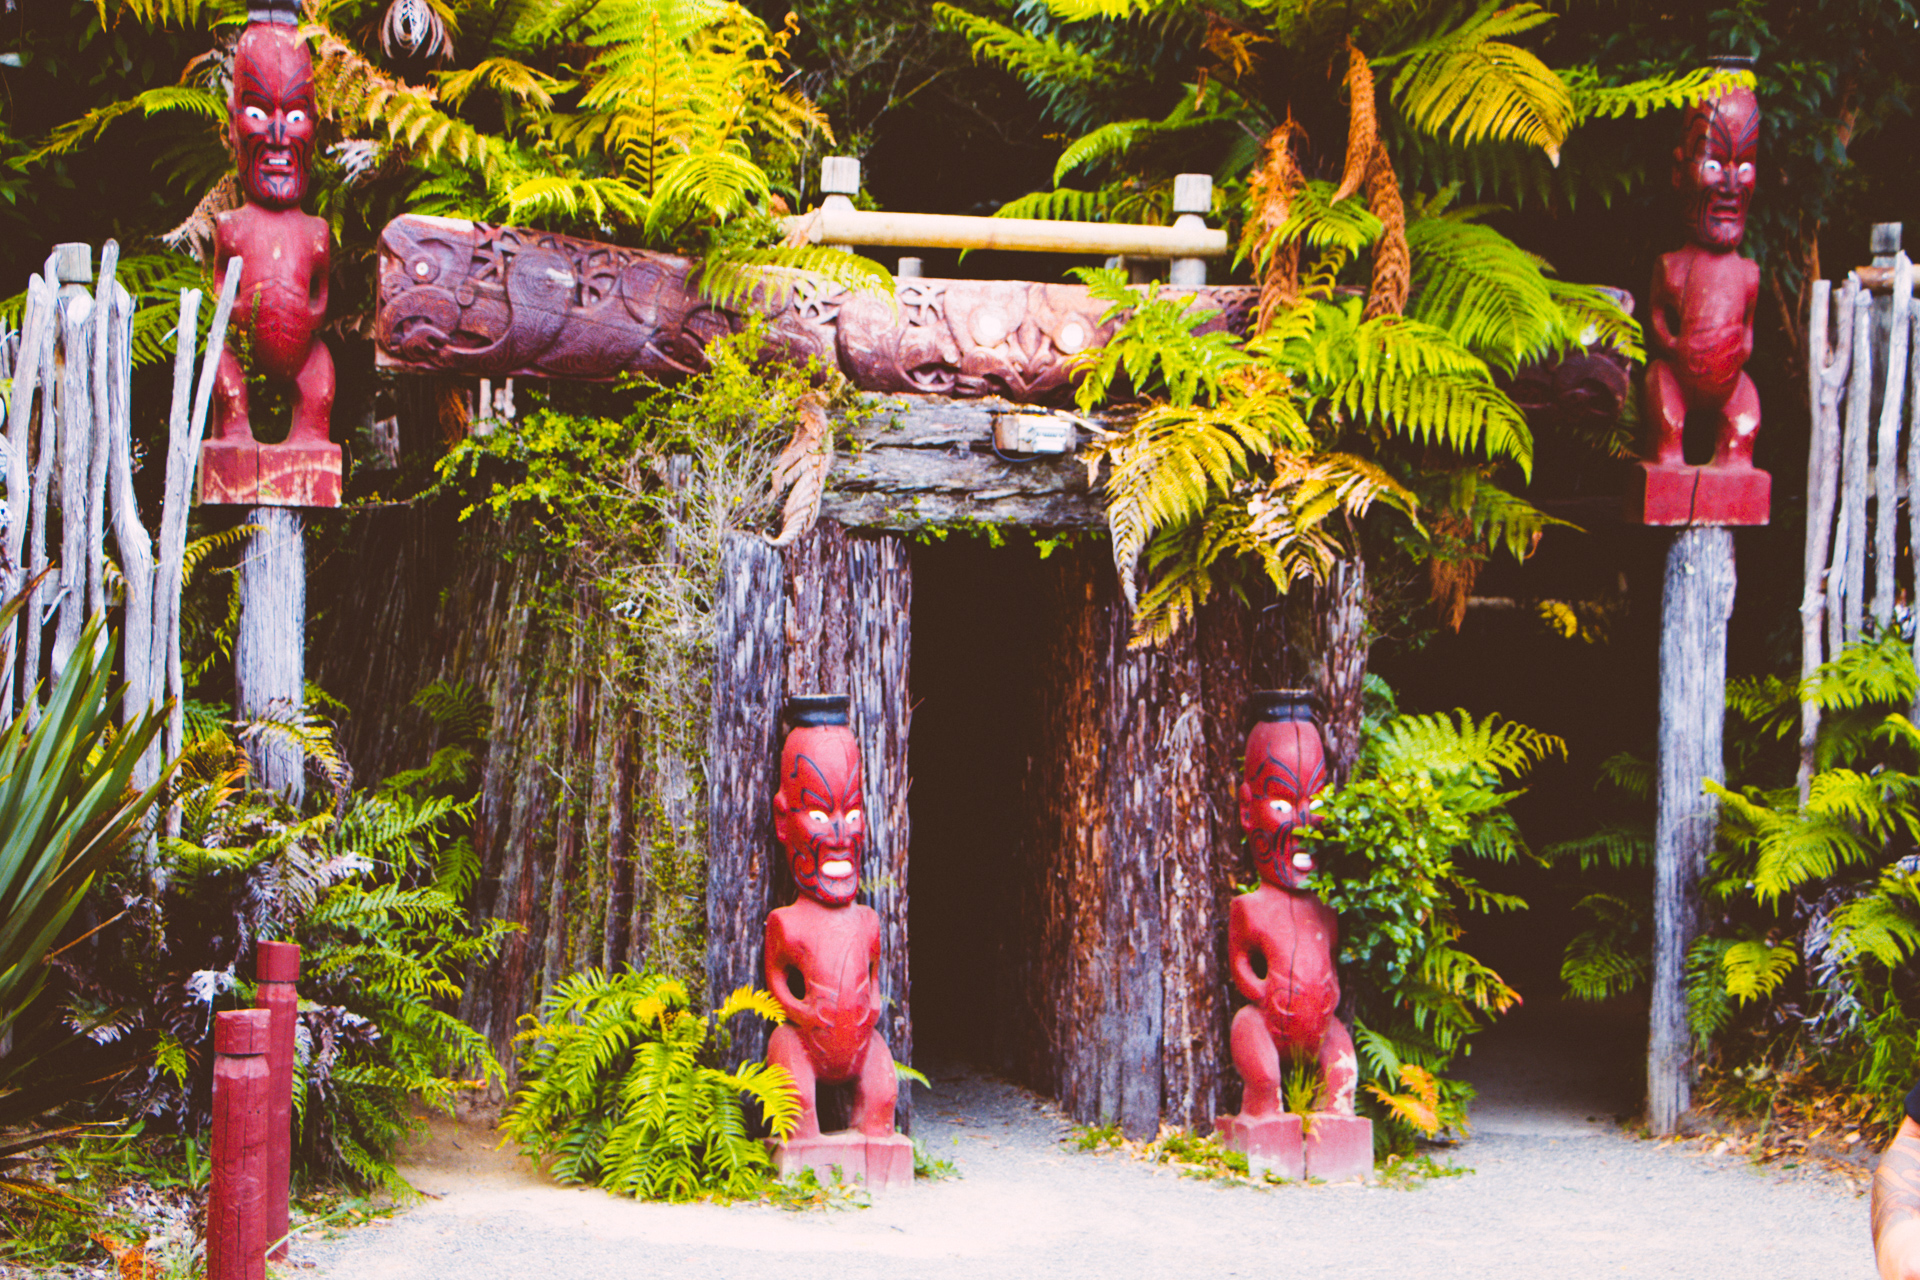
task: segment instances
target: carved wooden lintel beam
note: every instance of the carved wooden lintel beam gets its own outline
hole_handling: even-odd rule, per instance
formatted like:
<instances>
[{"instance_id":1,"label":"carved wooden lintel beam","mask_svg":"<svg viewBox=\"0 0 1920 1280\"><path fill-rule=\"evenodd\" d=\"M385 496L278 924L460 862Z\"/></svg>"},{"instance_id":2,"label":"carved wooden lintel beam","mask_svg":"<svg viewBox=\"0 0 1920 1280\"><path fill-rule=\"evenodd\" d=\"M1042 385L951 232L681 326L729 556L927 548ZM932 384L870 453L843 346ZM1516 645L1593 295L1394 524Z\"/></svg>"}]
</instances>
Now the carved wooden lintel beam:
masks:
<instances>
[{"instance_id":1,"label":"carved wooden lintel beam","mask_svg":"<svg viewBox=\"0 0 1920 1280\"><path fill-rule=\"evenodd\" d=\"M1114 326L1101 323L1107 308L1080 285L901 278L893 298L853 291L794 273L768 271L747 301L721 307L701 294L690 259L510 227L411 215L392 221L382 233L377 341L383 367L478 376L606 380L628 372L664 377L698 372L707 342L743 328L749 310L762 313L775 351L796 363L812 358L839 370L860 390L973 398L996 396L1018 404L1067 402L1071 357L1110 338ZM1244 332L1257 302L1257 290L1246 285L1197 289L1219 325Z\"/></svg>"}]
</instances>

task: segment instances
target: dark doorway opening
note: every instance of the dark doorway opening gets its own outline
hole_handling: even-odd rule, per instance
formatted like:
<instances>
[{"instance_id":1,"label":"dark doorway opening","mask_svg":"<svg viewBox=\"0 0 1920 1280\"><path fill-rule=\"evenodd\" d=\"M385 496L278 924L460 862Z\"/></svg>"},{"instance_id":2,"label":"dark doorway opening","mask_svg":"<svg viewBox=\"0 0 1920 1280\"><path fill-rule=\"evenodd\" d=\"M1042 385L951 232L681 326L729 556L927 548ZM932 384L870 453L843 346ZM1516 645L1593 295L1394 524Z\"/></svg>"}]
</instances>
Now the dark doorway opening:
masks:
<instances>
[{"instance_id":1,"label":"dark doorway opening","mask_svg":"<svg viewBox=\"0 0 1920 1280\"><path fill-rule=\"evenodd\" d=\"M1025 547L994 547L981 538L955 537L913 549L910 775L910 973L916 1054L925 1062L962 1063L1004 1071L1018 995L1009 988L1021 967L1016 934L1018 867L1027 827L1023 788L1033 747L1043 644L1048 624L1037 555Z\"/></svg>"}]
</instances>

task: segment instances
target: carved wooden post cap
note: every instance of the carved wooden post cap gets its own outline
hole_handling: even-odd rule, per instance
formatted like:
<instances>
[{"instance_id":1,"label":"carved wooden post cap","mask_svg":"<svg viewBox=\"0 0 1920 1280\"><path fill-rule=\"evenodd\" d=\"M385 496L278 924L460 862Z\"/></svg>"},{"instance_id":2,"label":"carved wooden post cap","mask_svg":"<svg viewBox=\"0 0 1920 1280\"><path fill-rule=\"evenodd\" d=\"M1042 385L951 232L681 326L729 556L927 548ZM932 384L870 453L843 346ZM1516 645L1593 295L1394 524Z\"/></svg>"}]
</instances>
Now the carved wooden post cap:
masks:
<instances>
[{"instance_id":1,"label":"carved wooden post cap","mask_svg":"<svg viewBox=\"0 0 1920 1280\"><path fill-rule=\"evenodd\" d=\"M93 278L91 244L83 242L68 242L55 245L52 253L56 284L89 284Z\"/></svg>"},{"instance_id":2,"label":"carved wooden post cap","mask_svg":"<svg viewBox=\"0 0 1920 1280\"><path fill-rule=\"evenodd\" d=\"M861 184L861 162L855 157L831 156L823 158L821 165L821 186L823 193L830 195L837 194L851 196L858 194Z\"/></svg>"},{"instance_id":3,"label":"carved wooden post cap","mask_svg":"<svg viewBox=\"0 0 1920 1280\"><path fill-rule=\"evenodd\" d=\"M919 257L903 256L898 259L895 278L922 278L924 271L923 259Z\"/></svg>"},{"instance_id":4,"label":"carved wooden post cap","mask_svg":"<svg viewBox=\"0 0 1920 1280\"><path fill-rule=\"evenodd\" d=\"M263 942L258 945L256 978L261 982L274 982L291 983L298 981L300 969L300 949L297 944L281 942Z\"/></svg>"},{"instance_id":5,"label":"carved wooden post cap","mask_svg":"<svg viewBox=\"0 0 1920 1280\"><path fill-rule=\"evenodd\" d=\"M264 1055L268 1052L270 1036L270 1011L265 1008L222 1012L215 1016L215 1050L217 1054L232 1057Z\"/></svg>"},{"instance_id":6,"label":"carved wooden post cap","mask_svg":"<svg viewBox=\"0 0 1920 1280\"><path fill-rule=\"evenodd\" d=\"M1213 186L1212 177L1206 174L1180 174L1174 178L1172 209L1177 214L1206 214L1211 211Z\"/></svg>"}]
</instances>

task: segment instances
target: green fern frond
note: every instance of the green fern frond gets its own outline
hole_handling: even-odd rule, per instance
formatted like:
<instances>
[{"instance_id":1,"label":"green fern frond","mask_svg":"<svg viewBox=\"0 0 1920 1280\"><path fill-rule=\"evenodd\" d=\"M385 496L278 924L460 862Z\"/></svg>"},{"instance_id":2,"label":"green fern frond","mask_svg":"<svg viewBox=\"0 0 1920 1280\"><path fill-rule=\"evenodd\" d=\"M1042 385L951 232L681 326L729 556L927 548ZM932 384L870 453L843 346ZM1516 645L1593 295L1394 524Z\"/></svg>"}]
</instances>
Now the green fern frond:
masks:
<instances>
[{"instance_id":1,"label":"green fern frond","mask_svg":"<svg viewBox=\"0 0 1920 1280\"><path fill-rule=\"evenodd\" d=\"M1588 895L1575 904L1575 910L1592 918L1593 923L1574 936L1564 951L1560 975L1570 994L1581 1000L1600 1001L1638 989L1645 981L1650 968L1644 911L1617 895L1598 893Z\"/></svg>"},{"instance_id":2,"label":"green fern frond","mask_svg":"<svg viewBox=\"0 0 1920 1280\"><path fill-rule=\"evenodd\" d=\"M1702 1044L1725 1029L1732 1019L1735 1006L1726 988L1724 977L1723 957L1733 944L1733 939L1704 937L1695 941L1689 950L1686 969L1689 1029Z\"/></svg>"},{"instance_id":3,"label":"green fern frond","mask_svg":"<svg viewBox=\"0 0 1920 1280\"><path fill-rule=\"evenodd\" d=\"M1572 336L1539 257L1522 250L1493 229L1454 216L1422 219L1408 225L1406 235L1414 266L1408 316L1436 326L1492 366L1510 375L1521 365L1542 358L1570 344Z\"/></svg>"},{"instance_id":4,"label":"green fern frond","mask_svg":"<svg viewBox=\"0 0 1920 1280\"><path fill-rule=\"evenodd\" d=\"M1720 957L1727 992L1743 1005L1754 999L1763 999L1771 995L1784 981L1798 963L1799 957L1796 947L1785 944L1774 945L1750 940L1731 943Z\"/></svg>"},{"instance_id":5,"label":"green fern frond","mask_svg":"<svg viewBox=\"0 0 1920 1280\"><path fill-rule=\"evenodd\" d=\"M1468 774L1491 780L1501 773L1523 776L1533 765L1552 756L1567 754L1564 740L1502 718L1495 712L1478 722L1463 709L1450 716L1444 713L1400 716L1383 727L1371 745L1382 770L1423 770L1431 775Z\"/></svg>"},{"instance_id":6,"label":"green fern frond","mask_svg":"<svg viewBox=\"0 0 1920 1280\"><path fill-rule=\"evenodd\" d=\"M1576 122L1594 118L1614 119L1630 114L1642 120L1654 111L1686 106L1719 96L1736 88L1754 89L1756 81L1752 71L1700 67L1683 73L1651 77L1618 85L1603 84L1598 68L1588 66L1562 69L1558 74L1571 93Z\"/></svg>"},{"instance_id":7,"label":"green fern frond","mask_svg":"<svg viewBox=\"0 0 1920 1280\"><path fill-rule=\"evenodd\" d=\"M1137 79L1135 71L1123 64L1096 58L1052 35L1034 35L943 2L932 6L936 28L957 32L969 42L974 59L990 61L1010 71L1049 102L1058 102L1068 91L1109 90Z\"/></svg>"},{"instance_id":8,"label":"green fern frond","mask_svg":"<svg viewBox=\"0 0 1920 1280\"><path fill-rule=\"evenodd\" d=\"M1589 835L1545 846L1541 851L1543 859L1552 862L1570 859L1583 871L1604 865L1616 868L1642 867L1649 864L1652 848L1651 835L1644 825L1616 825L1607 825Z\"/></svg>"},{"instance_id":9,"label":"green fern frond","mask_svg":"<svg viewBox=\"0 0 1920 1280\"><path fill-rule=\"evenodd\" d=\"M438 97L449 105L460 105L476 88L487 87L507 100L530 104L543 109L552 107L555 94L573 88L573 83L549 75L512 58L496 56L488 58L465 70L437 73Z\"/></svg>"},{"instance_id":10,"label":"green fern frond","mask_svg":"<svg viewBox=\"0 0 1920 1280\"><path fill-rule=\"evenodd\" d=\"M1108 190L1084 191L1068 188L1060 188L1050 191L1035 192L1015 198L997 209L992 216L1006 218L1096 222L1109 220L1110 198Z\"/></svg>"},{"instance_id":11,"label":"green fern frond","mask_svg":"<svg viewBox=\"0 0 1920 1280\"><path fill-rule=\"evenodd\" d=\"M208 89L185 85L169 85L147 90L131 98L91 110L78 119L56 127L42 144L23 158L26 163L38 162L57 155L68 154L99 138L114 121L136 112L145 117L171 113L187 113L214 123L226 120L227 105L220 95Z\"/></svg>"},{"instance_id":12,"label":"green fern frond","mask_svg":"<svg viewBox=\"0 0 1920 1280\"><path fill-rule=\"evenodd\" d=\"M871 258L833 248L809 245L759 248L732 247L714 248L701 262L697 283L703 296L724 307L731 307L761 291L790 290L801 283L815 289L825 286L893 298L896 282L886 268Z\"/></svg>"},{"instance_id":13,"label":"green fern frond","mask_svg":"<svg viewBox=\"0 0 1920 1280\"><path fill-rule=\"evenodd\" d=\"M1403 51L1392 60L1401 64L1391 86L1391 98L1415 127L1465 146L1484 140L1512 140L1539 148L1554 161L1577 116L1568 86L1534 54L1498 38L1519 34L1551 20L1552 15L1533 3L1500 6L1497 0L1488 0L1470 18L1436 38Z\"/></svg>"}]
</instances>

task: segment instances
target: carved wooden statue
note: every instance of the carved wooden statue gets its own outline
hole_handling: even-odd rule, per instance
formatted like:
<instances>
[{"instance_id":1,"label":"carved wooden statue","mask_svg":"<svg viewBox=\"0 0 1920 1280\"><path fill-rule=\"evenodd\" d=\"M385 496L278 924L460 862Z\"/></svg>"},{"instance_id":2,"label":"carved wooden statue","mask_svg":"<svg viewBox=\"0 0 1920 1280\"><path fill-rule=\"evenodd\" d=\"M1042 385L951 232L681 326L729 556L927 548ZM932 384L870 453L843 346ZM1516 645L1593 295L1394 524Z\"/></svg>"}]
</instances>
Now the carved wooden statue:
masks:
<instances>
[{"instance_id":1,"label":"carved wooden statue","mask_svg":"<svg viewBox=\"0 0 1920 1280\"><path fill-rule=\"evenodd\" d=\"M341 449L328 441L335 382L331 355L319 332L327 310L330 234L326 220L302 212L316 127L312 61L289 0L254 12L234 51L230 119L243 206L219 215L216 234L216 276L235 255L244 260L230 334L216 377L211 439L203 446L201 495L204 502L278 506L338 506ZM284 444L261 447L250 422L249 371L284 390L291 409L291 427Z\"/></svg>"},{"instance_id":2,"label":"carved wooden statue","mask_svg":"<svg viewBox=\"0 0 1920 1280\"><path fill-rule=\"evenodd\" d=\"M1754 440L1761 422L1760 403L1745 366L1753 350L1753 314L1759 294L1758 267L1738 254L1755 183L1760 111L1751 89L1738 88L1687 109L1681 142L1674 152L1673 185L1681 194L1688 244L1657 261L1650 291L1648 325L1651 351L1644 380L1648 438L1643 488L1632 493L1633 518L1657 525L1751 525L1768 523L1771 477L1753 467ZM1716 435L1712 461L1701 468L1686 464L1681 440L1689 415L1710 418Z\"/></svg>"},{"instance_id":3,"label":"carved wooden statue","mask_svg":"<svg viewBox=\"0 0 1920 1280\"><path fill-rule=\"evenodd\" d=\"M1309 889L1307 880L1315 868L1313 854L1297 840L1297 832L1318 820L1312 809L1327 779L1323 743L1311 718L1309 695L1292 690L1255 694L1239 799L1240 820L1254 854L1261 887L1234 900L1229 913L1228 959L1235 985L1249 1003L1234 1016L1231 1033L1232 1058L1245 1086L1241 1113L1215 1122L1225 1144L1248 1155L1251 1166L1287 1177L1314 1176L1334 1181L1365 1174L1371 1167L1371 1123L1353 1113L1359 1067L1349 1031L1334 1015L1341 994L1336 971L1337 923L1334 912ZM1287 1071L1310 1071L1318 1083L1308 1122L1284 1109Z\"/></svg>"},{"instance_id":4,"label":"carved wooden statue","mask_svg":"<svg viewBox=\"0 0 1920 1280\"><path fill-rule=\"evenodd\" d=\"M875 1029L882 1010L878 982L880 930L876 912L855 902L865 833L860 756L848 722L848 699L842 695L793 698L787 715L793 726L782 748L780 783L773 800L774 826L800 893L793 904L770 913L766 931L766 983L788 1018L769 1040L768 1061L787 1067L798 1087L802 1114L792 1135L773 1149L782 1175L800 1168L839 1169L844 1179L864 1178L870 1190L910 1184L914 1173L910 1140L893 1132L898 1080L889 1047ZM817 1102L820 1084L852 1084L851 1130L822 1135Z\"/></svg>"}]
</instances>

